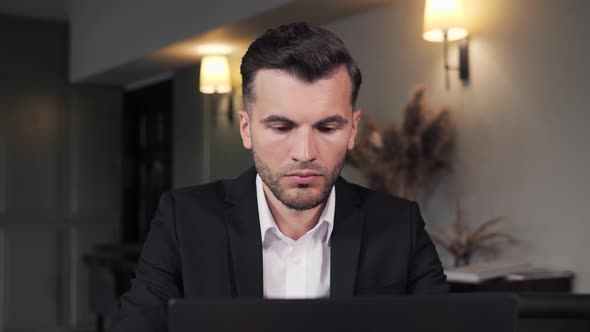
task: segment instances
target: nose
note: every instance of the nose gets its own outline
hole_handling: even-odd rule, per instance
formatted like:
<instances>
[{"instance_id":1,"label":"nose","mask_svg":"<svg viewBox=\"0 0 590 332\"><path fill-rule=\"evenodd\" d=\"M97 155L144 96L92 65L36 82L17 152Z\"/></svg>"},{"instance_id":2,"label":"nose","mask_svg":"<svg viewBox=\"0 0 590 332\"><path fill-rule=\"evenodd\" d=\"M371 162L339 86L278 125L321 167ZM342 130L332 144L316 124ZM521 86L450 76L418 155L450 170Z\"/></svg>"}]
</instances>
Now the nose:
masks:
<instances>
[{"instance_id":1,"label":"nose","mask_svg":"<svg viewBox=\"0 0 590 332\"><path fill-rule=\"evenodd\" d=\"M302 162L311 162L316 160L318 152L316 141L315 143L314 133L312 129L304 128L299 129L297 135L294 136L294 140L292 147L292 155L291 157L293 161Z\"/></svg>"}]
</instances>

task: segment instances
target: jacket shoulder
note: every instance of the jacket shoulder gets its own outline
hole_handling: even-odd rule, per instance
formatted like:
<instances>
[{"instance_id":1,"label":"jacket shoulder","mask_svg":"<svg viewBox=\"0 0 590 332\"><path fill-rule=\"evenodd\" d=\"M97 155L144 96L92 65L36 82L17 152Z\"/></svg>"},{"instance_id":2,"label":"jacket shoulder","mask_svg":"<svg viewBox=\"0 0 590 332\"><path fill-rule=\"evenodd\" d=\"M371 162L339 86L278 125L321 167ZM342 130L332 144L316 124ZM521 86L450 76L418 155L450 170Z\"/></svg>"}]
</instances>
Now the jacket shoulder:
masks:
<instances>
[{"instance_id":1,"label":"jacket shoulder","mask_svg":"<svg viewBox=\"0 0 590 332\"><path fill-rule=\"evenodd\" d=\"M195 199L199 200L212 201L219 200L223 201L225 197L226 182L230 182L233 180L220 180L214 182L198 185L184 187L172 190L168 194L176 201L189 199L193 200Z\"/></svg>"},{"instance_id":2,"label":"jacket shoulder","mask_svg":"<svg viewBox=\"0 0 590 332\"><path fill-rule=\"evenodd\" d=\"M352 187L354 191L356 191L360 198L361 205L365 209L377 209L377 211L390 210L397 211L409 209L414 203L413 201L390 194L369 189L356 184L349 183Z\"/></svg>"},{"instance_id":3,"label":"jacket shoulder","mask_svg":"<svg viewBox=\"0 0 590 332\"><path fill-rule=\"evenodd\" d=\"M354 190L358 193L359 199L359 208L363 211L366 230L373 229L385 232L387 230L404 233L411 230L412 225L416 218L415 212L417 209L417 204L410 200L386 193L377 191L353 184Z\"/></svg>"},{"instance_id":4,"label":"jacket shoulder","mask_svg":"<svg viewBox=\"0 0 590 332\"><path fill-rule=\"evenodd\" d=\"M220 215L225 209L225 204L227 193L227 188L230 187L233 180L220 180L214 182L175 189L163 195L169 195L173 203L176 216L182 219L182 217L189 218L196 216L215 215Z\"/></svg>"}]
</instances>

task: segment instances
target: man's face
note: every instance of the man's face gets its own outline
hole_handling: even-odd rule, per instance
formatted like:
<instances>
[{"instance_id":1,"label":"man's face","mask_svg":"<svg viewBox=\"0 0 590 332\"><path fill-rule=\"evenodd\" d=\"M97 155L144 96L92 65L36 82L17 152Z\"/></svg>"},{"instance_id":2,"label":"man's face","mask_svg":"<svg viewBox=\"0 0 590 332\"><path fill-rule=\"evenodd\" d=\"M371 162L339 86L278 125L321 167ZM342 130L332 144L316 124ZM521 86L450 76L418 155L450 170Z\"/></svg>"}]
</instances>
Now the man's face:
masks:
<instances>
[{"instance_id":1,"label":"man's face","mask_svg":"<svg viewBox=\"0 0 590 332\"><path fill-rule=\"evenodd\" d=\"M257 73L254 82L255 101L250 104L250 113L240 110L240 131L244 147L252 150L257 171L264 183L277 199L287 207L297 210L306 210L316 207L326 200L343 166L346 151L353 148L360 117L360 110L353 112L351 104L351 82L347 71L343 66L330 77L311 84L300 81L286 72L264 69Z\"/></svg>"}]
</instances>

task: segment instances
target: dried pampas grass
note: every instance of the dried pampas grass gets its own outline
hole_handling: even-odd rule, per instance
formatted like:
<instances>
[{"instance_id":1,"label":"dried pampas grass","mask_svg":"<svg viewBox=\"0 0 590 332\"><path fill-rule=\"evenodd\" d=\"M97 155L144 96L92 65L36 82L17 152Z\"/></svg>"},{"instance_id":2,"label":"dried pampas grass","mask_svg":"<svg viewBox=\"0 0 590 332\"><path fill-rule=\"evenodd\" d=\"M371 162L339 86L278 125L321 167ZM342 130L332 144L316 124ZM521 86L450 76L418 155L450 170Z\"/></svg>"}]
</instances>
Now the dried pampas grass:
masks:
<instances>
[{"instance_id":1,"label":"dried pampas grass","mask_svg":"<svg viewBox=\"0 0 590 332\"><path fill-rule=\"evenodd\" d=\"M418 86L412 92L404 111L404 118L401 126L394 123L379 126L373 118L365 114L363 118L363 126L359 134L355 148L347 153L347 162L360 170L368 181L368 186L373 189L386 192L412 200L416 200L425 182L440 170L450 167L451 156L454 139L454 132L449 108L443 108L437 115L432 115L424 100L425 90L424 86Z\"/></svg>"},{"instance_id":2,"label":"dried pampas grass","mask_svg":"<svg viewBox=\"0 0 590 332\"><path fill-rule=\"evenodd\" d=\"M517 244L516 238L506 232L492 231L490 229L495 227L499 224L507 220L502 217L497 217L484 222L471 231L464 220L462 210L457 200L455 221L447 228L437 234L430 234L433 241L452 255L455 259L454 266L457 267L469 264L472 257L475 253L481 253L489 255L496 255L500 253L500 244L508 244L512 245Z\"/></svg>"}]
</instances>

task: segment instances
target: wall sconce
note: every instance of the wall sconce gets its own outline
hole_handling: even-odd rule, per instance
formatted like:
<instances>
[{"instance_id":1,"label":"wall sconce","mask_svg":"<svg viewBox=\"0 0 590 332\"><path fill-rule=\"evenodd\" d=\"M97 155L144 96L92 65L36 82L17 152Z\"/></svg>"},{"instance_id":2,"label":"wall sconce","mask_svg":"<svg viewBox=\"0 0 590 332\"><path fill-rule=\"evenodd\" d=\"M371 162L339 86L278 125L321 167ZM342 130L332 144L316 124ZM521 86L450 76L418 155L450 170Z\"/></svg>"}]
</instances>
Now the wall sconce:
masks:
<instances>
[{"instance_id":1,"label":"wall sconce","mask_svg":"<svg viewBox=\"0 0 590 332\"><path fill-rule=\"evenodd\" d=\"M468 44L468 32L465 26L464 11L463 0L426 0L424 15L424 28L423 37L426 41L443 43L444 58L445 78L446 87L448 90L450 85L448 72L451 70L458 70L460 79L466 84L469 79ZM451 67L448 63L448 42L461 40L459 46L459 63L457 67Z\"/></svg>"},{"instance_id":2,"label":"wall sconce","mask_svg":"<svg viewBox=\"0 0 590 332\"><path fill-rule=\"evenodd\" d=\"M205 94L222 94L231 92L231 82L228 58L222 55L206 55L202 57L200 71L200 80L199 91ZM228 121L233 124L233 97L230 93L229 99L228 113Z\"/></svg>"},{"instance_id":3,"label":"wall sconce","mask_svg":"<svg viewBox=\"0 0 590 332\"><path fill-rule=\"evenodd\" d=\"M206 94L223 93L227 93L231 91L230 73L228 60L226 56L216 55L206 55L201 59L200 78L200 91Z\"/></svg>"}]
</instances>

